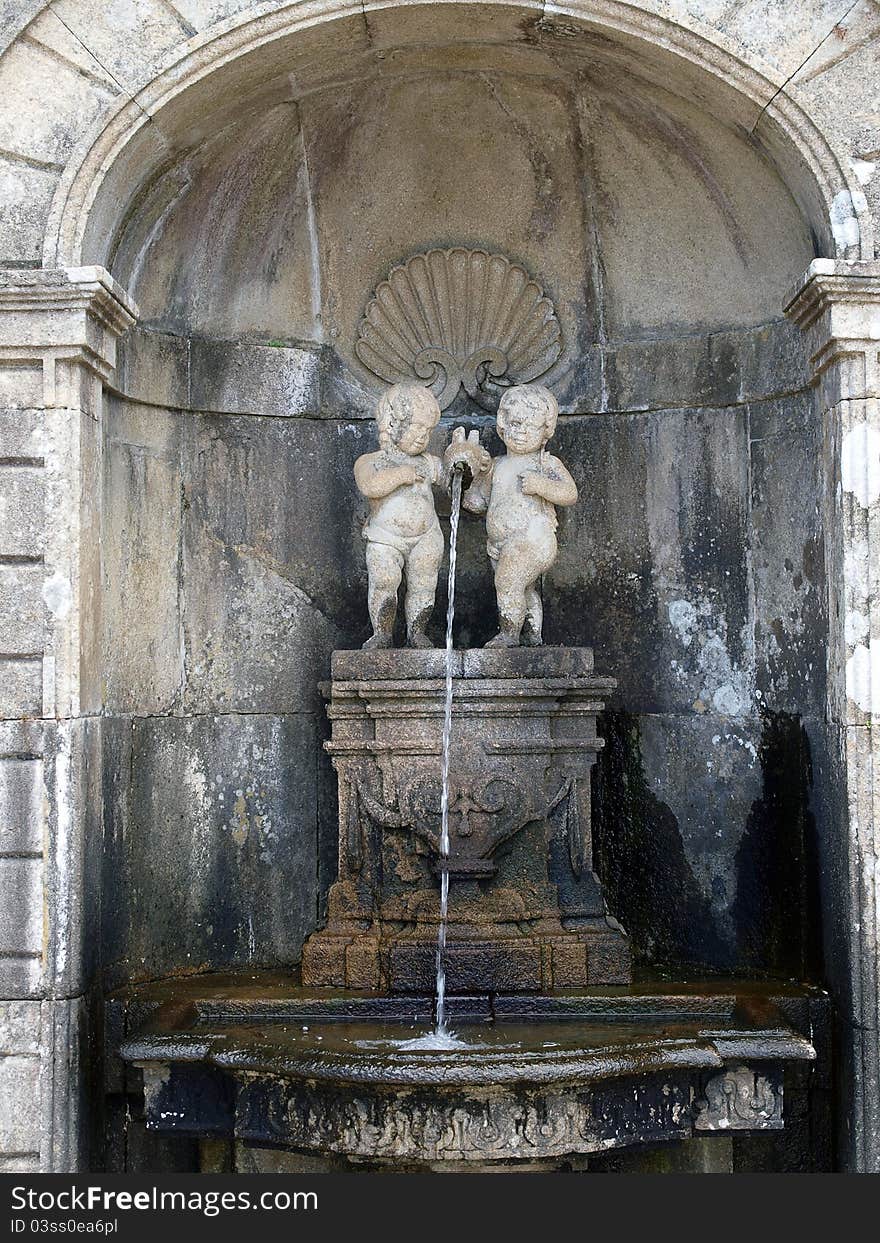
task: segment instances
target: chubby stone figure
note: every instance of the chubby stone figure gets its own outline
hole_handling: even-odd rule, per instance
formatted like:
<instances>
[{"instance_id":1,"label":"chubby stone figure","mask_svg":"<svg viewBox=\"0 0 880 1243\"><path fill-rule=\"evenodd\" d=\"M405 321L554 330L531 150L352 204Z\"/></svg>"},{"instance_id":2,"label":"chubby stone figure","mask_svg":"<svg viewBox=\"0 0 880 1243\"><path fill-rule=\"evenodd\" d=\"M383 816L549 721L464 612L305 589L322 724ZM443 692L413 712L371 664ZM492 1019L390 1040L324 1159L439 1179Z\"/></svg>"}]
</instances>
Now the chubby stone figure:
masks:
<instances>
[{"instance_id":1,"label":"chubby stone figure","mask_svg":"<svg viewBox=\"0 0 880 1243\"><path fill-rule=\"evenodd\" d=\"M356 486L369 503L369 517L364 529L368 575L368 609L373 631L364 648L392 647L398 590L405 573L406 580L405 611L408 645L419 649L434 646L424 631L433 610L438 574L445 546L435 508L432 488L443 483L443 464L439 458L426 452L429 439L440 418L440 409L432 391L415 382L392 385L380 398L376 412L380 450L360 456L354 466Z\"/></svg>"},{"instance_id":2,"label":"chubby stone figure","mask_svg":"<svg viewBox=\"0 0 880 1243\"><path fill-rule=\"evenodd\" d=\"M463 499L463 507L471 512L486 515L487 550L493 566L499 617L499 632L486 646L541 645L543 610L537 581L554 563L557 553L555 505L572 506L578 499L577 486L561 460L546 453L544 447L555 431L559 409L553 393L539 384L527 384L509 388L502 397L497 414L497 431L507 450L506 454L482 463Z\"/></svg>"}]
</instances>

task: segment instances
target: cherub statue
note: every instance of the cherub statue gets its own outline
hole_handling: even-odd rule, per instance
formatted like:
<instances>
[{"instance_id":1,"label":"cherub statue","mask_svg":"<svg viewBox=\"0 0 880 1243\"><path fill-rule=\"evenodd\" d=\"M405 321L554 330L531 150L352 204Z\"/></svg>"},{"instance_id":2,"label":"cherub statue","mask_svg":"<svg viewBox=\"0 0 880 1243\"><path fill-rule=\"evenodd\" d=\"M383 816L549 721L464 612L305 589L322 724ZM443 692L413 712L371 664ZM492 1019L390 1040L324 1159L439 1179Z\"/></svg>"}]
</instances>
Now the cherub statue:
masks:
<instances>
[{"instance_id":1,"label":"cherub statue","mask_svg":"<svg viewBox=\"0 0 880 1243\"><path fill-rule=\"evenodd\" d=\"M554 563L557 553L555 505L572 506L578 499L577 486L561 460L546 453L544 447L555 431L559 409L553 393L539 384L527 384L508 388L500 400L496 421L498 434L508 450L505 455L482 462L462 500L463 507L470 512L486 515L487 551L493 566L499 617L499 632L486 646L541 645L542 639L543 606L537 587L538 580ZM448 466L462 446L455 435L446 455Z\"/></svg>"},{"instance_id":2,"label":"cherub statue","mask_svg":"<svg viewBox=\"0 0 880 1243\"><path fill-rule=\"evenodd\" d=\"M363 648L391 648L399 589L404 572L406 577L405 613L408 645L417 649L434 647L425 630L433 609L439 569L445 545L435 508L432 487L443 483L444 469L440 458L426 452L429 439L440 418L440 408L431 390L416 382L391 385L380 398L376 410L380 449L357 458L354 469L356 486L369 503L369 517L364 529L368 575L368 607L373 633Z\"/></svg>"}]
</instances>

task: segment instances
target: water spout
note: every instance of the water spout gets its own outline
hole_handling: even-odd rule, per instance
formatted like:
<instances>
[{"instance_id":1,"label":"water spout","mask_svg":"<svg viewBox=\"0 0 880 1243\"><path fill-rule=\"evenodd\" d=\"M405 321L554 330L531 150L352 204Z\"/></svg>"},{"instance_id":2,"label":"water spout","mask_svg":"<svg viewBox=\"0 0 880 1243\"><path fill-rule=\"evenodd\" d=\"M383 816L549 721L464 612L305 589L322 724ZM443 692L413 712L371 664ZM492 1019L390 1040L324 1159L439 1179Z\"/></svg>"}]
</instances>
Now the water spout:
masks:
<instances>
[{"instance_id":1,"label":"water spout","mask_svg":"<svg viewBox=\"0 0 880 1243\"><path fill-rule=\"evenodd\" d=\"M448 582L445 652L445 689L441 760L441 829L439 846L441 893L436 962L436 995L435 1034L439 1037L449 1037L445 1013L446 983L445 962L448 912L449 880L448 860L450 851L449 828L449 759L452 721L453 673L453 633L458 530L460 514L463 474L463 464L454 469L452 476Z\"/></svg>"}]
</instances>

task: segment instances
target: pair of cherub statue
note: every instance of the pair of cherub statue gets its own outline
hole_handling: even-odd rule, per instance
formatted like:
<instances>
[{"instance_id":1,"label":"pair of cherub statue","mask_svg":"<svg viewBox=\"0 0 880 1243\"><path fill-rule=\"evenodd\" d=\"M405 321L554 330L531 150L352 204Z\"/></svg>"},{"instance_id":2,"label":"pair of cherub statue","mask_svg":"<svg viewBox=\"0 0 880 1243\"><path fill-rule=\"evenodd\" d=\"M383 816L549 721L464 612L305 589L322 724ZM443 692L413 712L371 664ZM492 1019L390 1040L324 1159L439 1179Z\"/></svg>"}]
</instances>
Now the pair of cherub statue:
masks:
<instances>
[{"instance_id":1,"label":"pair of cherub statue","mask_svg":"<svg viewBox=\"0 0 880 1243\"><path fill-rule=\"evenodd\" d=\"M463 509L486 516L487 550L493 567L499 617L499 631L487 646L539 645L542 641L543 608L537 581L552 566L557 553L555 505L572 506L578 498L577 487L563 463L544 450L555 429L559 410L552 392L538 384L519 385L505 390L497 414L497 431L508 452L494 459L480 446L478 433L456 429L442 459L426 451L441 414L433 392L415 382L392 385L380 398L376 412L380 449L360 457L355 464L355 479L360 492L368 499L370 514L364 529L368 575L368 607L373 633L364 648L392 647L399 585L406 576L405 614L409 647L433 648L425 631L432 612L444 543L434 504L433 486L449 487L454 470L464 467L471 480L462 500Z\"/></svg>"}]
</instances>

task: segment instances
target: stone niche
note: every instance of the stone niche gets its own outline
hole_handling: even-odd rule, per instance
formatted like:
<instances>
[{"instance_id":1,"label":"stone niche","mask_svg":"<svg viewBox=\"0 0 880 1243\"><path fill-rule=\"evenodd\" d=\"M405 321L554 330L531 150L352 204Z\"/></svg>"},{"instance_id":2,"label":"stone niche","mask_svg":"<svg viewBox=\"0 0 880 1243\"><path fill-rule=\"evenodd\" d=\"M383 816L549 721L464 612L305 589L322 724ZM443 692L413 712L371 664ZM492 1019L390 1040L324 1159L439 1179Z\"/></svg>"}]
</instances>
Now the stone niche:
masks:
<instances>
[{"instance_id":1,"label":"stone niche","mask_svg":"<svg viewBox=\"0 0 880 1243\"><path fill-rule=\"evenodd\" d=\"M629 947L621 927L606 916L599 883L592 869L590 771L601 744L595 720L615 682L594 675L591 649L470 649L453 653L453 704L449 760L449 923L445 967L450 992L540 991L552 988L624 983L630 979ZM430 993L434 985L439 908L438 888L445 655L444 651L334 652L328 697L333 736L327 744L339 781L339 877L330 892L328 924L303 947L303 984Z\"/></svg>"},{"instance_id":2,"label":"stone niche","mask_svg":"<svg viewBox=\"0 0 880 1243\"><path fill-rule=\"evenodd\" d=\"M108 987L183 972L298 968L303 944L326 919L332 930L352 900L366 961L391 908L363 913L347 855L337 883L339 816L320 681L369 682L374 674L331 672L332 655L367 638L362 523L351 466L376 444L371 412L382 383L357 358L358 327L377 285L414 254L458 247L504 254L539 283L557 312L562 350L545 379L561 399L553 450L569 465L582 499L560 517L560 555L545 583L547 644L589 648L618 686L601 690L603 750L580 754L576 801L610 913L623 925L640 972L764 972L817 980L815 878L835 815L830 777L837 745L826 724L827 592L821 431L798 329L782 319L786 293L814 254L809 226L777 170L705 96L643 64L623 42L558 36L485 14L492 38L463 36L453 6L427 5L408 45L355 52L341 41L322 67L279 78L187 148L130 204L108 263L142 310L138 326L125 338L103 421L101 742L103 759L101 954ZM431 940L437 890L431 843L436 809L417 832L374 822L399 810L396 786L375 756L333 757L362 782L354 822L373 825L363 858L382 862L383 904L430 892L423 915L386 924L412 944ZM562 826L573 800L567 796L544 819L524 825L490 855L494 877L453 880L453 892L515 890L534 909L528 870L515 877L520 844L540 836L557 915L592 901L587 919L604 920L587 864L576 878ZM461 521L455 645L476 650L493 632L492 581L481 524ZM437 435L461 418L497 453L488 414L459 398ZM560 790L558 755L535 787L548 804ZM442 644L443 585L430 635ZM357 697L366 729L388 729ZM419 760L436 778L438 754ZM592 825L583 807L592 783Z\"/></svg>"}]
</instances>

